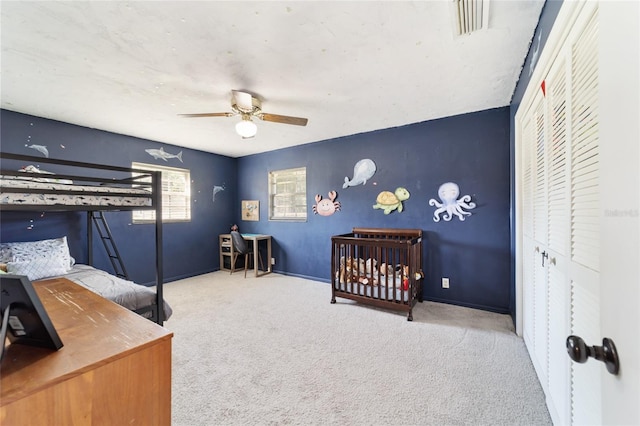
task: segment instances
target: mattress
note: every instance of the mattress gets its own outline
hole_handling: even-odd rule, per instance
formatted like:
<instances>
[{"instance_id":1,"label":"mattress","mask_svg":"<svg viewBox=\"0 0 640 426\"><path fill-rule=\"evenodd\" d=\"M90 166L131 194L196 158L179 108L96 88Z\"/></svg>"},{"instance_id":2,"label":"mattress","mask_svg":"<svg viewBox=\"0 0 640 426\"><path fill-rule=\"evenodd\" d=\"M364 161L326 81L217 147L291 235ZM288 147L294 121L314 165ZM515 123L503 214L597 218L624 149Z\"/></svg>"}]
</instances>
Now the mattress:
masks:
<instances>
[{"instance_id":1,"label":"mattress","mask_svg":"<svg viewBox=\"0 0 640 426\"><path fill-rule=\"evenodd\" d=\"M81 206L111 206L144 207L152 206L151 196L148 190L128 187L82 185L70 184L69 181L48 178L22 179L11 176L1 176L0 181L0 204L7 205L50 205Z\"/></svg>"},{"instance_id":2,"label":"mattress","mask_svg":"<svg viewBox=\"0 0 640 426\"><path fill-rule=\"evenodd\" d=\"M101 270L82 264L75 264L67 274L60 276L70 280L130 310L135 310L155 304L156 293L154 288L137 284L131 281L125 280ZM164 301L164 320L168 320L172 313L171 307Z\"/></svg>"},{"instance_id":3,"label":"mattress","mask_svg":"<svg viewBox=\"0 0 640 426\"><path fill-rule=\"evenodd\" d=\"M397 278L395 288L390 279L389 283L389 287L382 285L372 286L356 282L350 283L334 283L336 290L346 293L378 299L396 301L400 301L407 303L409 299L409 290L403 290L399 280Z\"/></svg>"}]
</instances>

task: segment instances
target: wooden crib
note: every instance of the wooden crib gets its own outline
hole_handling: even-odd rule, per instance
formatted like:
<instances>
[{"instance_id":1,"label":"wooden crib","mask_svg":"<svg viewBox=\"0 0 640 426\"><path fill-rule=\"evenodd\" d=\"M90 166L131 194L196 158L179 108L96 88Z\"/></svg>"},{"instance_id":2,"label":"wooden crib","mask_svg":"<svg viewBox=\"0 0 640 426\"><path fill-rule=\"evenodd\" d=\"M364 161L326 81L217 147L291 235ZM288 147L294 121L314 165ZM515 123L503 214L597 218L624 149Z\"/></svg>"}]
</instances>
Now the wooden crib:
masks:
<instances>
[{"instance_id":1,"label":"wooden crib","mask_svg":"<svg viewBox=\"0 0 640 426\"><path fill-rule=\"evenodd\" d=\"M416 229L353 228L352 233L334 236L332 238L331 270L332 274L332 292L331 303L336 303L336 297L346 298L362 303L384 308L408 312L408 321L413 321L412 310L417 301L422 302L423 264L422 230Z\"/></svg>"}]
</instances>

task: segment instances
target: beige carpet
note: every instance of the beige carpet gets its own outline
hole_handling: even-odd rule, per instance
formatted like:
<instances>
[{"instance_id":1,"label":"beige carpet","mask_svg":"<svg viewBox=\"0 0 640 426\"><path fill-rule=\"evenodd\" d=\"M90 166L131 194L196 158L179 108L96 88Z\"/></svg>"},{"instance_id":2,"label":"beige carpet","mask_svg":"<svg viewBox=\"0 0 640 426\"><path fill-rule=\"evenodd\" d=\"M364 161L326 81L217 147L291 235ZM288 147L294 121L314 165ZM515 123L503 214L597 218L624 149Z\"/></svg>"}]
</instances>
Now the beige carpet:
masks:
<instances>
[{"instance_id":1,"label":"beige carpet","mask_svg":"<svg viewBox=\"0 0 640 426\"><path fill-rule=\"evenodd\" d=\"M378 309L339 299L337 304L330 304L330 288L328 284L275 274L244 278L242 273L215 272L165 285L165 297L175 312L165 326L173 332L173 424L177 426L246 424L353 425L551 425L543 394L522 340L514 334L510 316L428 302L416 305L413 322L408 322L404 313Z\"/></svg>"}]
</instances>

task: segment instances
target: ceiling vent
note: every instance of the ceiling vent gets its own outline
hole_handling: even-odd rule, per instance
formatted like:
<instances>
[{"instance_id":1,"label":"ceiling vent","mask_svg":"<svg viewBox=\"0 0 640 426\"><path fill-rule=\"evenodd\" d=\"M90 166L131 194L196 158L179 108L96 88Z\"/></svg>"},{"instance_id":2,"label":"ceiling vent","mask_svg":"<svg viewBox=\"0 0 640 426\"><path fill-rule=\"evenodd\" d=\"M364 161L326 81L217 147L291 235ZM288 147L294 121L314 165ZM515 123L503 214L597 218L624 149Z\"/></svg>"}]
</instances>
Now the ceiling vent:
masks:
<instances>
[{"instance_id":1,"label":"ceiling vent","mask_svg":"<svg viewBox=\"0 0 640 426\"><path fill-rule=\"evenodd\" d=\"M487 27L488 21L489 0L452 0L454 21L454 30L456 35L470 34L471 33Z\"/></svg>"}]
</instances>

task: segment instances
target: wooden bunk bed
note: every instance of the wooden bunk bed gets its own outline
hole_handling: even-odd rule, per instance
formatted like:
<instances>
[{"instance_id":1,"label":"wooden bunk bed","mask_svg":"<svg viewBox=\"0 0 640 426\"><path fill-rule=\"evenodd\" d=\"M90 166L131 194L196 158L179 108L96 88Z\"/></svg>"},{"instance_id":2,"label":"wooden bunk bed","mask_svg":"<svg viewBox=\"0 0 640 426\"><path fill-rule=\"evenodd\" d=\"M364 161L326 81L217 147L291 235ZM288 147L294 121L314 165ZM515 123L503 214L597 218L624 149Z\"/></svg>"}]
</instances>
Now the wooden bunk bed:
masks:
<instances>
[{"instance_id":1,"label":"wooden bunk bed","mask_svg":"<svg viewBox=\"0 0 640 426\"><path fill-rule=\"evenodd\" d=\"M332 274L332 292L331 303L336 303L336 296L379 307L407 312L407 321L413 321L412 310L417 302L423 302L422 286L424 276L423 263L422 230L418 229L353 228L352 233L334 236L332 238L331 268Z\"/></svg>"},{"instance_id":2,"label":"wooden bunk bed","mask_svg":"<svg viewBox=\"0 0 640 426\"><path fill-rule=\"evenodd\" d=\"M98 231L115 271L115 276L86 265L73 266L66 277L113 301L120 304L161 325L171 315L171 309L164 301L163 294L162 193L161 176L159 172L73 161L36 157L0 152L2 167L0 174L0 211L35 211L39 212L62 211L87 211L87 252L89 265L93 265L94 224ZM103 215L104 211L130 211L135 210L155 210L155 266L156 272L155 293L151 288L133 283L128 277L107 223ZM54 173L37 169L34 164L46 164ZM18 243L2 243L6 248Z\"/></svg>"}]
</instances>

